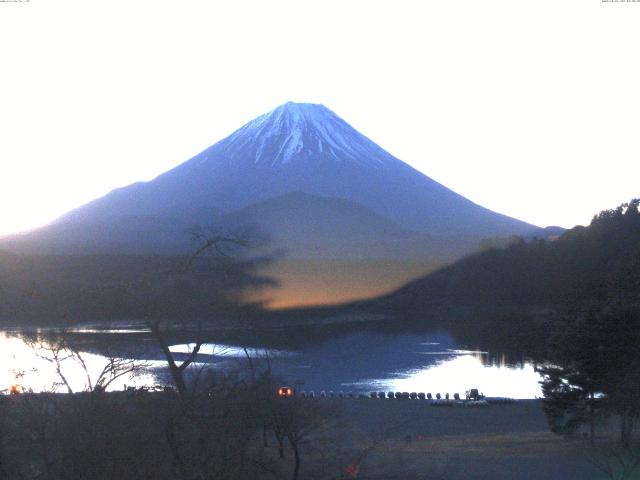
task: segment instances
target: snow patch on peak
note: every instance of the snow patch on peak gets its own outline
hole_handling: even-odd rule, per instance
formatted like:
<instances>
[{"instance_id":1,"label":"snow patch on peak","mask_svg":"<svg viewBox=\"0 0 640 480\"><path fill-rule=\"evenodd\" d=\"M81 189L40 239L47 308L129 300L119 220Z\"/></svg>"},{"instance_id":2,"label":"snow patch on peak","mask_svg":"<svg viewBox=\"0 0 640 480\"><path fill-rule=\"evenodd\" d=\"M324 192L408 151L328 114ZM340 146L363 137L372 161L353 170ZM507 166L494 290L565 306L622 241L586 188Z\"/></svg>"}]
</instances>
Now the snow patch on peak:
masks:
<instances>
[{"instance_id":1,"label":"snow patch on peak","mask_svg":"<svg viewBox=\"0 0 640 480\"><path fill-rule=\"evenodd\" d=\"M342 162L347 161L378 167L393 157L360 134L324 105L318 104L288 102L250 122L230 136L228 146L231 150L244 147L251 147L254 164L267 164L275 167L295 161L325 161L330 158Z\"/></svg>"},{"instance_id":2,"label":"snow patch on peak","mask_svg":"<svg viewBox=\"0 0 640 480\"><path fill-rule=\"evenodd\" d=\"M304 142L302 131L298 128L294 127L291 131L286 139L282 144L280 150L273 160L271 165L285 164L297 154L303 150ZM256 162L260 161L260 152L256 151Z\"/></svg>"},{"instance_id":3,"label":"snow patch on peak","mask_svg":"<svg viewBox=\"0 0 640 480\"><path fill-rule=\"evenodd\" d=\"M257 166L268 166L276 168L288 164L302 165L335 164L350 164L369 169L381 169L402 163L352 127L324 105L318 104L289 102L251 121L222 141L222 149L226 159L245 159Z\"/></svg>"}]
</instances>

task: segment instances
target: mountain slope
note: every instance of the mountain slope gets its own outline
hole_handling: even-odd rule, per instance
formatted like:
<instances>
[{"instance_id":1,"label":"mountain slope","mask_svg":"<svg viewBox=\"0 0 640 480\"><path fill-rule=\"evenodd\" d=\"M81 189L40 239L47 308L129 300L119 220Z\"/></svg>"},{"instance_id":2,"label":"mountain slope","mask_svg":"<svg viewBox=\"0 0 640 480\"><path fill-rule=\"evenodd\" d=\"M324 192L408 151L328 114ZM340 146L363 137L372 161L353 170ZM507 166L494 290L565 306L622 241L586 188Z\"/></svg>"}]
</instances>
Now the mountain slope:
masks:
<instances>
[{"instance_id":1,"label":"mountain slope","mask_svg":"<svg viewBox=\"0 0 640 480\"><path fill-rule=\"evenodd\" d=\"M640 304L640 200L636 199L613 210L606 210L595 216L589 227L576 227L565 232L555 241L536 240L515 242L506 248L492 249L469 256L430 275L415 280L392 293L371 302L378 308L389 308L396 311L424 312L428 308L459 308L463 307L498 308L505 307L524 311L541 307L574 311L585 307L610 303Z\"/></svg>"},{"instance_id":2,"label":"mountain slope","mask_svg":"<svg viewBox=\"0 0 640 480\"><path fill-rule=\"evenodd\" d=\"M471 235L477 238L486 236L527 233L536 227L482 208L398 160L357 131L323 105L288 103L254 120L190 160L147 183L138 183L115 191L68 214L60 221L85 220L111 214L181 216L205 205L230 212L267 199L293 192L345 199L361 204L409 229L427 231L433 235ZM210 223L210 218L196 215L194 219L201 223Z\"/></svg>"},{"instance_id":3,"label":"mountain slope","mask_svg":"<svg viewBox=\"0 0 640 480\"><path fill-rule=\"evenodd\" d=\"M265 234L272 244L284 249L287 258L360 260L377 259L429 259L441 262L455 258L471 246L453 237L434 237L427 234L408 230L390 220L356 203L348 200L317 196L299 192L293 192L257 203L221 218L220 223L232 231L237 228L254 226L255 231Z\"/></svg>"},{"instance_id":4,"label":"mountain slope","mask_svg":"<svg viewBox=\"0 0 640 480\"><path fill-rule=\"evenodd\" d=\"M125 215L115 215L111 214L84 220L78 219L58 222L35 231L6 237L0 241L0 247L10 251L37 254L61 254L65 255L80 254L96 254L111 253L172 255L192 250L196 248L191 232L196 225L179 217L137 214ZM212 218L219 218L218 214L212 214Z\"/></svg>"},{"instance_id":5,"label":"mountain slope","mask_svg":"<svg viewBox=\"0 0 640 480\"><path fill-rule=\"evenodd\" d=\"M0 239L0 249L36 254L151 254L172 255L189 253L196 249L189 232L200 227L229 232L254 227L273 241L269 247L286 254L270 272L282 280L284 294L294 303L293 290L307 304L379 294L474 250L483 238L514 235L531 235L541 231L537 227L483 208L452 191L389 154L322 105L288 103L252 121L184 163L150 181L123 187L72 211L45 228Z\"/></svg>"}]
</instances>

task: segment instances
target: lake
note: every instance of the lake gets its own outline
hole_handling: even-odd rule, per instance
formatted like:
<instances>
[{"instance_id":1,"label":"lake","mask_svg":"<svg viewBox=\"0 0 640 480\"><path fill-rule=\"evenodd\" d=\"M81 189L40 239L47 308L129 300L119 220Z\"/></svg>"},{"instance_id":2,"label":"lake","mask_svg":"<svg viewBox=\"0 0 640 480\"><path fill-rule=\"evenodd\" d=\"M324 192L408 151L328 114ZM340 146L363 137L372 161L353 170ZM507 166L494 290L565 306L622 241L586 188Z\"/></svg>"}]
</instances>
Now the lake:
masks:
<instances>
[{"instance_id":1,"label":"lake","mask_svg":"<svg viewBox=\"0 0 640 480\"><path fill-rule=\"evenodd\" d=\"M477 388L489 396L520 398L541 397L540 377L535 371L534 364L526 359L470 348L459 344L448 332L406 332L348 331L314 337L284 345L280 342L250 343L247 349L254 369L260 371L268 366L287 383L304 390L367 393L374 391L395 391L461 394L471 388ZM112 383L109 389L122 389L126 385L145 386L171 384L161 351L148 331L144 329L125 328L108 330L76 329L70 333L70 342L79 351L93 382L105 364L108 356L145 362L144 368L135 378L123 377ZM64 391L51 358L51 331L44 330L30 331L0 331L0 390L16 382L33 391L55 390ZM242 344L216 340L214 334L212 340L203 346L193 369L229 372L235 370L248 371L249 363ZM86 373L77 360L63 357L61 369L74 390L82 390L88 381ZM189 350L188 335L173 339L171 349L177 356Z\"/></svg>"}]
</instances>

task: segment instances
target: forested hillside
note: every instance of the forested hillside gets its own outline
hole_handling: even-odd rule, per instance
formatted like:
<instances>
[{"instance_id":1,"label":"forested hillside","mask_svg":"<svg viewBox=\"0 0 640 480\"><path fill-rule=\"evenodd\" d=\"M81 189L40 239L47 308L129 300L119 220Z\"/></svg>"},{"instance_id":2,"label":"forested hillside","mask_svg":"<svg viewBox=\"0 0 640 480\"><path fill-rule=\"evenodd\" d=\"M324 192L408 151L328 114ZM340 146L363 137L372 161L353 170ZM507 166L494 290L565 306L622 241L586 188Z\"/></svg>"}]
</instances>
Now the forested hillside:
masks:
<instances>
[{"instance_id":1,"label":"forested hillside","mask_svg":"<svg viewBox=\"0 0 640 480\"><path fill-rule=\"evenodd\" d=\"M427 307L508 307L519 308L548 307L564 310L572 310L613 302L640 303L640 199L635 199L614 209L603 211L596 215L588 227L575 227L554 240L516 240L503 248L491 248L462 260L433 274L413 282L397 291L374 302L375 306L407 312L422 312Z\"/></svg>"}]
</instances>

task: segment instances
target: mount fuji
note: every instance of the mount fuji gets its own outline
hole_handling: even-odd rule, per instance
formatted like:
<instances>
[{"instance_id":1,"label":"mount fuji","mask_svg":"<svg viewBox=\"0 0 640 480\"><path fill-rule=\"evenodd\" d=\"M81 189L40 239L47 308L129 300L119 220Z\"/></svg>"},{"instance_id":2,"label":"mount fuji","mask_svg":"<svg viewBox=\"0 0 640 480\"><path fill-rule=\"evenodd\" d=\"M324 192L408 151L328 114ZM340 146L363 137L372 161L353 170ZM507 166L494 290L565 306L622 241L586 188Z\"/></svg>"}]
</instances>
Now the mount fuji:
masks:
<instances>
[{"instance_id":1,"label":"mount fuji","mask_svg":"<svg viewBox=\"0 0 640 480\"><path fill-rule=\"evenodd\" d=\"M290 299L295 303L342 300L383 291L473 250L484 237L533 234L538 227L489 210L470 201L404 163L358 132L323 105L289 102L251 121L230 135L184 163L148 182L140 182L116 190L68 213L46 227L23 234L6 237L0 241L0 248L31 253L96 253L175 254L192 248L187 231L197 225L221 230L251 226L267 234L275 248L283 249L286 256L274 273L283 279L284 289L306 299ZM314 295L324 289L335 294Z\"/></svg>"}]
</instances>

